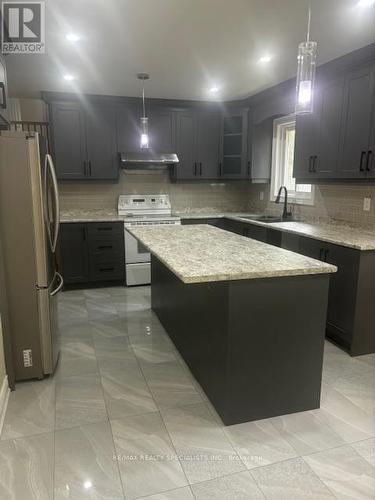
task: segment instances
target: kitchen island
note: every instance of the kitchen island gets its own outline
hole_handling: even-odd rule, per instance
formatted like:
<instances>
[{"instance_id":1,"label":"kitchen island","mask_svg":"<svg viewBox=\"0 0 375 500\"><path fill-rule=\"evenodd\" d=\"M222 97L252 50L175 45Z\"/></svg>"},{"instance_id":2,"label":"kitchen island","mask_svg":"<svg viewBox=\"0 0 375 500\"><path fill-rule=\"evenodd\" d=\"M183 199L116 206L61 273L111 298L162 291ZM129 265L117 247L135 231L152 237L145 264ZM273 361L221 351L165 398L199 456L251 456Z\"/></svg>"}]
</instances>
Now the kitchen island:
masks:
<instances>
[{"instance_id":1,"label":"kitchen island","mask_svg":"<svg viewBox=\"0 0 375 500\"><path fill-rule=\"evenodd\" d=\"M329 279L330 273L337 272L334 266L282 249L207 225L194 226L168 226L134 227L129 230L152 253L152 307L182 356L226 425L318 408L320 403L320 391Z\"/></svg>"}]
</instances>

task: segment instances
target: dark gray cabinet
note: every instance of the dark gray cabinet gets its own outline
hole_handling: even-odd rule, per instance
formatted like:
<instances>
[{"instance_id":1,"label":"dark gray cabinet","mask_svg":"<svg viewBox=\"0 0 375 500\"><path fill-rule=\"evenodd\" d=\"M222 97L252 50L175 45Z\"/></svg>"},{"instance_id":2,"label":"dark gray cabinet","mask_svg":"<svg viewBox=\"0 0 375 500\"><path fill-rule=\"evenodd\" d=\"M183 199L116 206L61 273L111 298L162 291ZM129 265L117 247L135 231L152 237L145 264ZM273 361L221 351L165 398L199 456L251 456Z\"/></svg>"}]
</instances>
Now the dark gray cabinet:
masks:
<instances>
[{"instance_id":1,"label":"dark gray cabinet","mask_svg":"<svg viewBox=\"0 0 375 500\"><path fill-rule=\"evenodd\" d=\"M174 168L174 180L191 180L216 179L219 175L219 148L220 126L220 114L215 111L202 111L187 110L176 112L176 139L177 153L180 163Z\"/></svg>"},{"instance_id":2,"label":"dark gray cabinet","mask_svg":"<svg viewBox=\"0 0 375 500\"><path fill-rule=\"evenodd\" d=\"M340 143L341 118L344 95L344 78L339 79L322 85L317 84L314 105L314 111L310 114L299 115L296 119L296 134L294 164L294 176L298 179L312 180L316 179L333 178L338 176L338 166Z\"/></svg>"},{"instance_id":3,"label":"dark gray cabinet","mask_svg":"<svg viewBox=\"0 0 375 500\"><path fill-rule=\"evenodd\" d=\"M141 107L130 105L121 105L117 107L116 117L117 123L117 143L119 152L131 152L138 151L140 147L141 130L140 129L140 118L142 111Z\"/></svg>"},{"instance_id":4,"label":"dark gray cabinet","mask_svg":"<svg viewBox=\"0 0 375 500\"><path fill-rule=\"evenodd\" d=\"M375 136L375 123L374 119L375 105L375 65L370 65L326 82L317 81L314 110L312 114L297 116L296 123L296 135L294 165L294 177L301 182L305 181L313 183L326 179L333 180L345 179L350 180L371 178L375 176L373 159Z\"/></svg>"},{"instance_id":5,"label":"dark gray cabinet","mask_svg":"<svg viewBox=\"0 0 375 500\"><path fill-rule=\"evenodd\" d=\"M76 103L63 102L59 103L55 103L51 106L52 134L54 157L55 166L58 179L63 180L77 180L86 178L87 168L87 160L85 134L84 114L82 108Z\"/></svg>"},{"instance_id":6,"label":"dark gray cabinet","mask_svg":"<svg viewBox=\"0 0 375 500\"><path fill-rule=\"evenodd\" d=\"M54 157L58 179L63 180L118 180L118 171L115 111L111 106L99 105L91 105L85 109L77 102L60 102L52 104L51 109L52 134Z\"/></svg>"},{"instance_id":7,"label":"dark gray cabinet","mask_svg":"<svg viewBox=\"0 0 375 500\"><path fill-rule=\"evenodd\" d=\"M252 126L251 139L252 146L250 151L252 152L250 174L251 179L256 182L269 182L271 175L272 152L273 134L273 124L275 117L270 117Z\"/></svg>"},{"instance_id":8,"label":"dark gray cabinet","mask_svg":"<svg viewBox=\"0 0 375 500\"><path fill-rule=\"evenodd\" d=\"M103 106L97 105L86 112L86 130L87 152L87 173L90 178L108 180L116 180L118 177L118 162L116 136L116 121L114 109L108 106Z\"/></svg>"},{"instance_id":9,"label":"dark gray cabinet","mask_svg":"<svg viewBox=\"0 0 375 500\"><path fill-rule=\"evenodd\" d=\"M8 111L8 92L7 75L5 62L4 57L0 55L0 127L7 126L9 120Z\"/></svg>"},{"instance_id":10,"label":"dark gray cabinet","mask_svg":"<svg viewBox=\"0 0 375 500\"><path fill-rule=\"evenodd\" d=\"M61 225L60 238L60 251L62 263L62 268L64 277L64 281L67 285L74 284L83 284L89 282L89 266L87 224L81 223L65 223Z\"/></svg>"},{"instance_id":11,"label":"dark gray cabinet","mask_svg":"<svg viewBox=\"0 0 375 500\"><path fill-rule=\"evenodd\" d=\"M240 111L232 114L225 114L222 118L222 125L220 163L220 177L227 179L240 179L249 178L250 174L250 165L248 161L247 151L248 139L248 110L244 109Z\"/></svg>"},{"instance_id":12,"label":"dark gray cabinet","mask_svg":"<svg viewBox=\"0 0 375 500\"><path fill-rule=\"evenodd\" d=\"M91 283L110 282L125 282L124 231L122 222L102 222L98 223L64 223L61 227L60 249L62 269L65 285L86 285Z\"/></svg>"},{"instance_id":13,"label":"dark gray cabinet","mask_svg":"<svg viewBox=\"0 0 375 500\"><path fill-rule=\"evenodd\" d=\"M342 121L342 140L341 155L339 165L339 172L341 177L346 178L362 178L366 176L371 167L368 163L368 152L370 148L370 143L373 143L373 138L370 138L372 114L373 114L375 105L375 67L372 65L346 76L345 83L345 94Z\"/></svg>"},{"instance_id":14,"label":"dark gray cabinet","mask_svg":"<svg viewBox=\"0 0 375 500\"><path fill-rule=\"evenodd\" d=\"M174 121L175 117L173 111L168 108L150 107L148 112L149 124L149 144L150 150L159 153L176 153L175 134L175 125Z\"/></svg>"},{"instance_id":15,"label":"dark gray cabinet","mask_svg":"<svg viewBox=\"0 0 375 500\"><path fill-rule=\"evenodd\" d=\"M197 172L199 176L204 179L217 179L219 175L219 143L221 118L218 112L201 112L197 114L197 135L196 139L197 155Z\"/></svg>"},{"instance_id":16,"label":"dark gray cabinet","mask_svg":"<svg viewBox=\"0 0 375 500\"><path fill-rule=\"evenodd\" d=\"M197 174L197 168L195 156L196 121L194 113L190 111L184 111L182 112L178 112L176 118L176 149L179 160L179 164L174 168L174 180L188 180L196 178Z\"/></svg>"}]
</instances>

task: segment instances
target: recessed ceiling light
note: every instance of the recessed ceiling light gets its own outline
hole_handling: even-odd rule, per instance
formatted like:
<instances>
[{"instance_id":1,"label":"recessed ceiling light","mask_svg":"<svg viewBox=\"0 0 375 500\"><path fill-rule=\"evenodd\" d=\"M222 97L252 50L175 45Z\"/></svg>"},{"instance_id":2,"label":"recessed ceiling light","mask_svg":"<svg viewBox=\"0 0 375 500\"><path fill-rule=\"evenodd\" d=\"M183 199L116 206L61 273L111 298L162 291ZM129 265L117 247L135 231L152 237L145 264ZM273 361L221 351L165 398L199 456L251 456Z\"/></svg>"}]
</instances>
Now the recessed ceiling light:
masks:
<instances>
[{"instance_id":1,"label":"recessed ceiling light","mask_svg":"<svg viewBox=\"0 0 375 500\"><path fill-rule=\"evenodd\" d=\"M76 79L76 77L74 75L70 74L66 74L63 76L64 80L68 81L72 81Z\"/></svg>"},{"instance_id":2,"label":"recessed ceiling light","mask_svg":"<svg viewBox=\"0 0 375 500\"><path fill-rule=\"evenodd\" d=\"M358 7L367 7L371 6L375 4L375 0L359 0L358 4Z\"/></svg>"},{"instance_id":3,"label":"recessed ceiling light","mask_svg":"<svg viewBox=\"0 0 375 500\"><path fill-rule=\"evenodd\" d=\"M65 36L66 39L71 42L78 42L81 38L78 34L74 33L70 32L72 33L67 33Z\"/></svg>"},{"instance_id":4,"label":"recessed ceiling light","mask_svg":"<svg viewBox=\"0 0 375 500\"><path fill-rule=\"evenodd\" d=\"M210 88L209 91L210 93L214 94L218 92L219 92L220 89L218 88L220 87L214 86Z\"/></svg>"},{"instance_id":5,"label":"recessed ceiling light","mask_svg":"<svg viewBox=\"0 0 375 500\"><path fill-rule=\"evenodd\" d=\"M261 57L260 57L258 61L259 63L264 64L269 63L272 59L273 58L269 55L265 55Z\"/></svg>"}]
</instances>

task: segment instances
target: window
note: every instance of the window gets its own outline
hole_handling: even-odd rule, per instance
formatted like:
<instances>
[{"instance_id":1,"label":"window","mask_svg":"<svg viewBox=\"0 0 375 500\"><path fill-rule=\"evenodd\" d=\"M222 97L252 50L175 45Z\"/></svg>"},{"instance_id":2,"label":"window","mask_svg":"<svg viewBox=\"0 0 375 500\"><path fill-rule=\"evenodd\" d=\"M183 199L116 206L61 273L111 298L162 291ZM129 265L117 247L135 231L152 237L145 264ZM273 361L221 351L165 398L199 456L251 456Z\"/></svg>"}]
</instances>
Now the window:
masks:
<instances>
[{"instance_id":1,"label":"window","mask_svg":"<svg viewBox=\"0 0 375 500\"><path fill-rule=\"evenodd\" d=\"M296 184L293 174L294 151L295 137L295 116L287 116L275 120L273 130L272 164L271 185L270 200L274 201L278 193L280 186L285 185L288 190L288 198L293 203L312 205L314 204L314 187L309 184Z\"/></svg>"}]
</instances>

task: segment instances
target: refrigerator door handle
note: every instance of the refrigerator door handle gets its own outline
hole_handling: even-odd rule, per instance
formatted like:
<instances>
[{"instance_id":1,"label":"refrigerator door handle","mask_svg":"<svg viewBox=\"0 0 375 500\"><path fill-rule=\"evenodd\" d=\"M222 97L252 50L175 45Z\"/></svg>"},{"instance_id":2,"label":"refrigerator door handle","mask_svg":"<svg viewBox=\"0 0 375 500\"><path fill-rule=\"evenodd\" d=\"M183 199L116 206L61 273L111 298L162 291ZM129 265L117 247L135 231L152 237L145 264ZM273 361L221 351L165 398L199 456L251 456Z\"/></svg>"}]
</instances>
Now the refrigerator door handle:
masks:
<instances>
[{"instance_id":1,"label":"refrigerator door handle","mask_svg":"<svg viewBox=\"0 0 375 500\"><path fill-rule=\"evenodd\" d=\"M59 284L51 293L50 291L50 296L52 297L56 295L62 288L64 284L64 281L62 275L56 271L55 273L55 277L57 276L59 279Z\"/></svg>"},{"instance_id":2,"label":"refrigerator door handle","mask_svg":"<svg viewBox=\"0 0 375 500\"><path fill-rule=\"evenodd\" d=\"M54 196L55 217L54 224L54 233L52 238L49 222L48 225L47 223L49 236L52 251L54 254L56 250L60 224L60 219L59 215L60 211L59 206L59 197L57 179L54 167L52 158L50 154L46 154L45 161L45 187L47 191L47 172L49 171L52 181L53 190Z\"/></svg>"}]
</instances>

